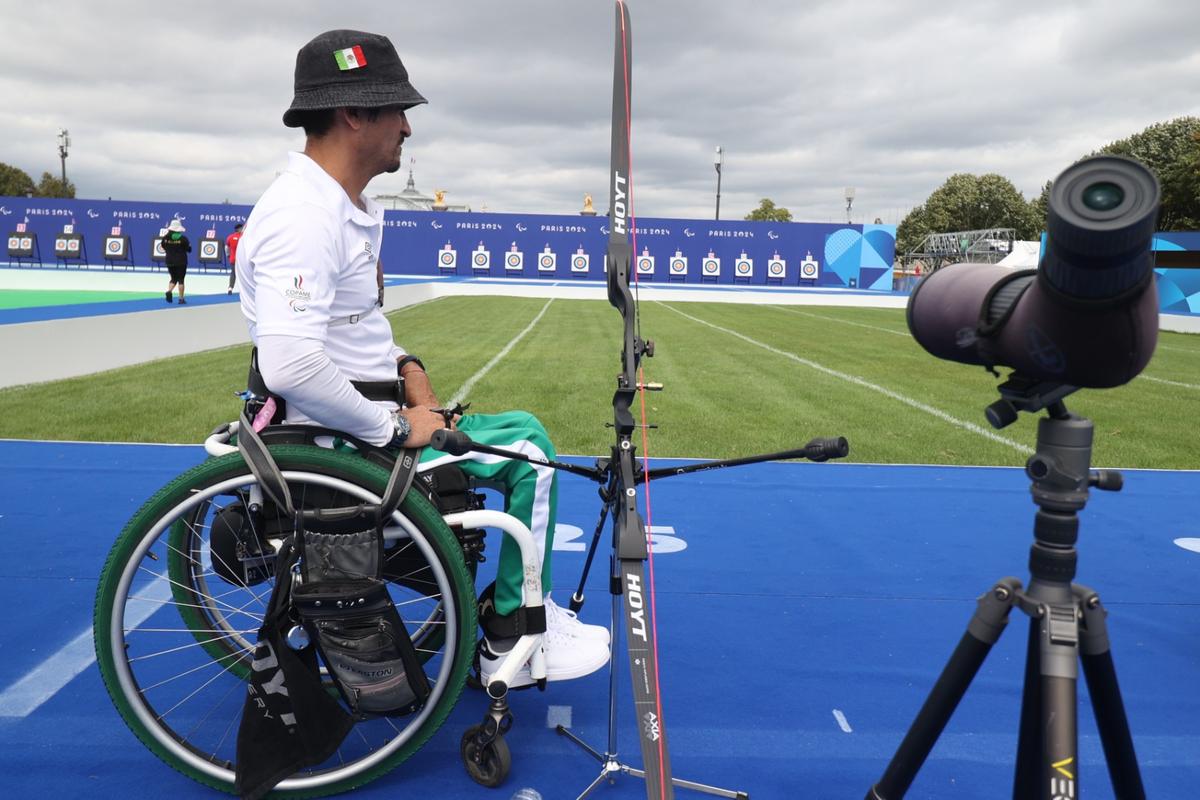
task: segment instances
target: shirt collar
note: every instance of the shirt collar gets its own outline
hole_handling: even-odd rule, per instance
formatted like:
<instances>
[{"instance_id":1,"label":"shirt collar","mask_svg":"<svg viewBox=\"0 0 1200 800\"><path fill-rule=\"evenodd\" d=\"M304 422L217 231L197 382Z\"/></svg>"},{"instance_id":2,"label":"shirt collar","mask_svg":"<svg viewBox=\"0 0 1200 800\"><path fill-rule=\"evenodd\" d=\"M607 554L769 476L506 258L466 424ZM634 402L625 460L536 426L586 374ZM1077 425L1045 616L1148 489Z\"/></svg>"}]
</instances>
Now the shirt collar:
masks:
<instances>
[{"instance_id":1,"label":"shirt collar","mask_svg":"<svg viewBox=\"0 0 1200 800\"><path fill-rule=\"evenodd\" d=\"M360 196L366 211L358 208L350 199L343 187L316 162L308 156L299 152L289 152L288 171L297 175L315 187L331 204L340 209L342 219L364 226L378 225L382 223L383 211L379 204L364 195Z\"/></svg>"}]
</instances>

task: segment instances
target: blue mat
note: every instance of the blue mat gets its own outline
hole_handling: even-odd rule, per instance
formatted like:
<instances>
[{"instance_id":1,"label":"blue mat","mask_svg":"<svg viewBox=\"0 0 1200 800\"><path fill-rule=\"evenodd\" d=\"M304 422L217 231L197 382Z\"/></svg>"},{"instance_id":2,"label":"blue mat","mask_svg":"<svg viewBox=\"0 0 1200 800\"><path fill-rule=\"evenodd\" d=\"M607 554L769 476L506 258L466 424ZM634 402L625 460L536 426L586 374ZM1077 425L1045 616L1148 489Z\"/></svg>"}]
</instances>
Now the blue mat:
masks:
<instances>
[{"instance_id":1,"label":"blue mat","mask_svg":"<svg viewBox=\"0 0 1200 800\"><path fill-rule=\"evenodd\" d=\"M705 472L652 484L652 512L662 550L655 560L664 711L676 776L749 792L752 798L860 798L880 775L964 629L977 596L1006 574L1025 578L1034 507L1021 469L786 464ZM5 797L111 796L181 798L218 796L163 765L124 728L92 664L33 708L25 711L9 687L58 653L64 664L90 648L91 605L99 571L118 529L154 490L205 456L199 447L50 444L0 441L0 609L0 789ZM1200 782L1200 554L1178 547L1174 539L1200 536L1194 500L1200 491L1199 473L1130 471L1121 494L1094 492L1081 517L1079 581L1100 590L1108 610L1113 653L1149 797L1186 798ZM439 733L409 764L355 793L363 797L507 798L520 786L533 786L547 799L573 798L599 773L599 765L548 727L565 718L576 733L603 750L607 728L607 673L514 694L513 772L501 790L478 787L464 775L457 753L460 733L481 718L485 699L469 691ZM1014 616L908 794L914 798L1009 797L1023 674L1026 619ZM560 522L583 530L560 529L558 547L571 549L590 537L597 509L593 485L566 475L561 481ZM1083 680L1079 716L1082 797L1112 797ZM623 652L618 717L622 758L639 766ZM562 548L554 555L556 595L564 605L583 564L583 552ZM588 622L605 622L609 607L602 552L582 615ZM644 798L641 782L624 776L596 798Z\"/></svg>"}]
</instances>

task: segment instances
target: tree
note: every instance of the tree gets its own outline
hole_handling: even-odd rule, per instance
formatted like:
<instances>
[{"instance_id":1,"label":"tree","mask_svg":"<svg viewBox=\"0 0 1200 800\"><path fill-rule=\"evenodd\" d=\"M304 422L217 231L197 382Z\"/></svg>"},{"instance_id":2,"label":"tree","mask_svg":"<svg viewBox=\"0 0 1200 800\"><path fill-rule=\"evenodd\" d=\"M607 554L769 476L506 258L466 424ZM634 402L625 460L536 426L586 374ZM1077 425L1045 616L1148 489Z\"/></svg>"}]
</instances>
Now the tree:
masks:
<instances>
[{"instance_id":1,"label":"tree","mask_svg":"<svg viewBox=\"0 0 1200 800\"><path fill-rule=\"evenodd\" d=\"M927 234L994 228L1013 228L1017 239L1031 239L1040 230L1031 206L1008 179L993 173L980 176L962 173L951 176L920 205L914 208L897 227L897 247L902 254L916 249Z\"/></svg>"},{"instance_id":2,"label":"tree","mask_svg":"<svg viewBox=\"0 0 1200 800\"><path fill-rule=\"evenodd\" d=\"M75 198L75 186L69 180L65 182L60 178L55 176L48 172L44 172L40 182L34 192L35 196L55 198Z\"/></svg>"},{"instance_id":3,"label":"tree","mask_svg":"<svg viewBox=\"0 0 1200 800\"><path fill-rule=\"evenodd\" d=\"M771 199L767 198L763 198L759 206L744 217L745 220L752 221L764 221L787 222L792 221L792 215L787 208L777 207Z\"/></svg>"},{"instance_id":4,"label":"tree","mask_svg":"<svg viewBox=\"0 0 1200 800\"><path fill-rule=\"evenodd\" d=\"M35 191L35 186L30 176L22 170L4 163L0 162L0 196L24 196Z\"/></svg>"}]
</instances>

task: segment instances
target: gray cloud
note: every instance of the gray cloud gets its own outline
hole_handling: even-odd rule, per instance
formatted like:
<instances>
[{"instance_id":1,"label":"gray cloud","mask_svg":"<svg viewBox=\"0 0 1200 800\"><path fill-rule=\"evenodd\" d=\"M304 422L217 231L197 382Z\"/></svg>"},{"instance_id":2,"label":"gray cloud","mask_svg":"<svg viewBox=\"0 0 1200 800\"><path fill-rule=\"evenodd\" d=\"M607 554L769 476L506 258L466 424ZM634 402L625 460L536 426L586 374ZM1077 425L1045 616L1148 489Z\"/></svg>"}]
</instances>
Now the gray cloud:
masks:
<instances>
[{"instance_id":1,"label":"gray cloud","mask_svg":"<svg viewBox=\"0 0 1200 800\"><path fill-rule=\"evenodd\" d=\"M1000 172L1028 196L1078 156L1160 121L1200 112L1200 60L1192 40L1200 25L1200 5L1166 0L1033 2L747 2L631 0L634 58L633 147L637 213L644 216L712 216L715 197L714 146L723 145L722 216L741 217L766 196L804 220L841 219L844 187L855 186L854 220L894 222L954 172ZM295 50L315 33L338 26L389 34L429 103L410 114L415 134L406 147L421 189L447 189L449 200L497 211L573 213L586 193L603 197L608 156L614 9L608 0L514 0L504 4L467 0L455 3L299 2L215 2L166 6L138 0L36 4L3 0L6 46L0 53L0 159L35 175L58 171L55 137L60 127L70 128L74 145L66 166L82 197L253 202L303 139L279 122L290 95ZM400 190L406 173L373 180L370 193Z\"/></svg>"}]
</instances>

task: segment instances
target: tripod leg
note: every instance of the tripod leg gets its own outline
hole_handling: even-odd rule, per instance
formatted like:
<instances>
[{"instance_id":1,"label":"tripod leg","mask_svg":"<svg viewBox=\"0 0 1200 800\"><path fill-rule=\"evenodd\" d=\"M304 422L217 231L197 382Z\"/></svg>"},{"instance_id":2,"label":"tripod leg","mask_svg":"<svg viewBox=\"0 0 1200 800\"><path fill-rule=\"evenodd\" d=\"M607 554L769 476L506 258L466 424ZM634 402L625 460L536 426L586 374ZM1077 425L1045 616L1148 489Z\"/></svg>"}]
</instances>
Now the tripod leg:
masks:
<instances>
[{"instance_id":1,"label":"tripod leg","mask_svg":"<svg viewBox=\"0 0 1200 800\"><path fill-rule=\"evenodd\" d=\"M1039 604L1037 617L1033 621L1030 643L1033 649L1027 656L1025 699L1023 706L1014 798L1074 798L1079 796L1077 742L1078 607L1073 601L1069 604ZM1034 675L1033 662L1037 668Z\"/></svg>"},{"instance_id":2,"label":"tripod leg","mask_svg":"<svg viewBox=\"0 0 1200 800\"><path fill-rule=\"evenodd\" d=\"M977 600L977 607L965 633L880 780L867 795L867 800L897 800L904 796L986 657L1003 631L1020 583L1016 578L1004 578Z\"/></svg>"},{"instance_id":3,"label":"tripod leg","mask_svg":"<svg viewBox=\"0 0 1200 800\"><path fill-rule=\"evenodd\" d=\"M1026 800L1031 797L1040 797L1036 790L1039 784L1042 743L1042 704L1040 674L1040 620L1031 617L1028 634L1021 712L1013 788L1013 800Z\"/></svg>"},{"instance_id":4,"label":"tripod leg","mask_svg":"<svg viewBox=\"0 0 1200 800\"><path fill-rule=\"evenodd\" d=\"M1119 800L1144 800L1145 793L1112 658L1105 620L1107 614L1096 593L1078 585L1075 589L1080 596L1083 618L1080 649L1081 660L1115 795Z\"/></svg>"}]
</instances>

